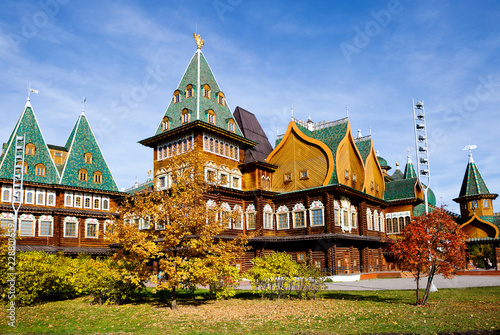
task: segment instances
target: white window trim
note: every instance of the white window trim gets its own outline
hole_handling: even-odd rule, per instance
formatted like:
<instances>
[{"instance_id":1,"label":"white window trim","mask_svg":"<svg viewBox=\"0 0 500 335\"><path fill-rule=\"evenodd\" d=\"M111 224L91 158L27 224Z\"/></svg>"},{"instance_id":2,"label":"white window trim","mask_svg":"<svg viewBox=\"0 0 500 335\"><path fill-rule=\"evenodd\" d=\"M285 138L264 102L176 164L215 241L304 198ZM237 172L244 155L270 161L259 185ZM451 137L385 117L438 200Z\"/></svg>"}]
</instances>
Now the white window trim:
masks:
<instances>
[{"instance_id":1,"label":"white window trim","mask_svg":"<svg viewBox=\"0 0 500 335\"><path fill-rule=\"evenodd\" d=\"M276 218L276 226L277 230L283 230L290 229L289 214L290 213L287 207L283 205L277 209L277 210L275 214ZM286 227L281 227L280 229L279 222L279 215L286 215Z\"/></svg>"},{"instance_id":2,"label":"white window trim","mask_svg":"<svg viewBox=\"0 0 500 335\"><path fill-rule=\"evenodd\" d=\"M294 230L296 228L300 229L305 228L307 227L306 214L306 209L303 204L299 203L298 203L294 205L292 212L292 218L293 226ZM295 214L298 213L303 213L304 217L303 218L303 226L297 226L296 223L296 219Z\"/></svg>"},{"instance_id":3,"label":"white window trim","mask_svg":"<svg viewBox=\"0 0 500 335\"><path fill-rule=\"evenodd\" d=\"M243 212L241 206L239 205L235 205L233 208L233 210L235 214L235 218L233 221L233 229L242 230L243 230L244 224ZM239 217L240 219L240 227L237 227L236 224L236 218Z\"/></svg>"},{"instance_id":4,"label":"white window trim","mask_svg":"<svg viewBox=\"0 0 500 335\"><path fill-rule=\"evenodd\" d=\"M75 193L74 196L73 201L74 199L74 207L77 208L83 208L83 204L84 200L83 195L82 193ZM80 198L80 204L81 205L77 206L77 202L76 199L79 198Z\"/></svg>"},{"instance_id":5,"label":"white window trim","mask_svg":"<svg viewBox=\"0 0 500 335\"><path fill-rule=\"evenodd\" d=\"M35 236L36 224L36 219L34 215L30 214L22 214L19 218L19 222L18 220L19 226L18 228L19 232L19 236L31 236L31 237ZM24 221L29 221L33 224L32 225L31 231L32 230L31 234L23 234L22 231L22 222Z\"/></svg>"},{"instance_id":6,"label":"white window trim","mask_svg":"<svg viewBox=\"0 0 500 335\"><path fill-rule=\"evenodd\" d=\"M353 206L351 206L349 215L350 219L350 227L353 229L357 229L358 214L356 208Z\"/></svg>"},{"instance_id":7,"label":"white window trim","mask_svg":"<svg viewBox=\"0 0 500 335\"><path fill-rule=\"evenodd\" d=\"M110 198L108 197L102 197L102 210L109 211L110 209ZM107 204L106 209L104 205L107 200Z\"/></svg>"},{"instance_id":8,"label":"white window trim","mask_svg":"<svg viewBox=\"0 0 500 335\"><path fill-rule=\"evenodd\" d=\"M248 230L255 230L257 225L256 222L256 212L255 207L253 204L249 204L246 209L245 216L246 222L245 222L247 231ZM249 227L249 221L250 223L249 216L250 215L254 215L254 221L255 227Z\"/></svg>"},{"instance_id":9,"label":"white window trim","mask_svg":"<svg viewBox=\"0 0 500 335\"><path fill-rule=\"evenodd\" d=\"M35 189L31 188L27 188L25 191L26 195L25 196L26 204L30 204L34 205L36 202L36 194ZM27 202L28 196L28 194L32 194L32 197L33 201L31 202Z\"/></svg>"},{"instance_id":10,"label":"white window trim","mask_svg":"<svg viewBox=\"0 0 500 335\"><path fill-rule=\"evenodd\" d=\"M14 221L15 217L14 217L13 213L1 213L0 218L0 220L8 220L13 222L9 223L7 228L3 236L5 236L8 234L12 234L12 233L14 230Z\"/></svg>"},{"instance_id":11,"label":"white window trim","mask_svg":"<svg viewBox=\"0 0 500 335\"><path fill-rule=\"evenodd\" d=\"M36 191L36 195L35 199L36 205L40 205L45 206L46 200L45 195L46 193L44 189L37 189ZM40 194L42 194L42 202L39 202L38 199Z\"/></svg>"},{"instance_id":12,"label":"white window trim","mask_svg":"<svg viewBox=\"0 0 500 335\"><path fill-rule=\"evenodd\" d=\"M56 205L57 198L56 196L56 192L54 191L49 191L51 190L47 191L47 206L55 207ZM52 195L54 200L53 199L53 203L50 203L49 200L50 195Z\"/></svg>"},{"instance_id":13,"label":"white window trim","mask_svg":"<svg viewBox=\"0 0 500 335\"><path fill-rule=\"evenodd\" d=\"M232 227L231 213L231 209L228 203L225 202L221 204L220 209L221 209L220 216L220 220L221 224L223 224L226 229L231 229ZM223 222L224 218L223 212L224 213L228 213L229 215L229 219L227 223Z\"/></svg>"},{"instance_id":14,"label":"white window trim","mask_svg":"<svg viewBox=\"0 0 500 335\"><path fill-rule=\"evenodd\" d=\"M231 175L231 188L241 190L241 176L235 175ZM234 179L237 178L238 180L237 185L235 188L234 183Z\"/></svg>"},{"instance_id":15,"label":"white window trim","mask_svg":"<svg viewBox=\"0 0 500 335\"><path fill-rule=\"evenodd\" d=\"M369 231L373 231L373 216L370 208L367 208L366 212L367 218L367 228Z\"/></svg>"},{"instance_id":16,"label":"white window trim","mask_svg":"<svg viewBox=\"0 0 500 335\"><path fill-rule=\"evenodd\" d=\"M310 226L313 227L318 227L325 226L325 221L324 216L325 212L323 203L321 201L317 200L312 202L310 208L309 207L309 212ZM311 213L315 210L321 210L322 223L314 225L313 222L313 213Z\"/></svg>"},{"instance_id":17,"label":"white window trim","mask_svg":"<svg viewBox=\"0 0 500 335\"><path fill-rule=\"evenodd\" d=\"M68 238L78 238L79 228L79 222L78 218L74 217L69 217L68 215L63 221L63 237ZM75 232L75 236L68 236L66 233L66 223L68 223L69 222L76 223Z\"/></svg>"},{"instance_id":18,"label":"white window trim","mask_svg":"<svg viewBox=\"0 0 500 335\"><path fill-rule=\"evenodd\" d=\"M99 226L100 225L98 219L92 218L87 218L85 221L85 238L99 239ZM88 225L90 224L95 224L96 226L96 236L88 236Z\"/></svg>"},{"instance_id":19,"label":"white window trim","mask_svg":"<svg viewBox=\"0 0 500 335\"><path fill-rule=\"evenodd\" d=\"M64 199L64 206L67 207L73 207L73 192L65 192ZM69 203L67 199L68 195L70 198Z\"/></svg>"},{"instance_id":20,"label":"white window trim","mask_svg":"<svg viewBox=\"0 0 500 335\"><path fill-rule=\"evenodd\" d=\"M11 202L12 200L12 186L4 185L2 187L2 192L1 196L2 202ZM8 194L7 199L4 199L4 192L7 191L8 191Z\"/></svg>"},{"instance_id":21,"label":"white window trim","mask_svg":"<svg viewBox=\"0 0 500 335\"><path fill-rule=\"evenodd\" d=\"M83 201L83 208L86 209L91 209L93 208L92 195L90 194L84 194ZM86 199L90 199L90 206L87 207L86 204Z\"/></svg>"},{"instance_id":22,"label":"white window trim","mask_svg":"<svg viewBox=\"0 0 500 335\"><path fill-rule=\"evenodd\" d=\"M92 201L92 208L96 210L101 210L101 196L95 195L97 196L93 196ZM96 208L95 204L95 200L98 200L98 205Z\"/></svg>"},{"instance_id":23,"label":"white window trim","mask_svg":"<svg viewBox=\"0 0 500 335\"><path fill-rule=\"evenodd\" d=\"M272 230L274 229L274 215L272 207L268 204L266 204L263 209L263 229ZM269 214L267 215L270 219L270 227L266 227L265 221L266 217L266 214Z\"/></svg>"},{"instance_id":24,"label":"white window trim","mask_svg":"<svg viewBox=\"0 0 500 335\"><path fill-rule=\"evenodd\" d=\"M38 222L38 235L41 237L52 237L54 232L54 226L53 222L54 220L52 216L48 215L43 215L39 217ZM42 233L41 224L42 226L42 221L50 221L51 227L51 234L49 235L43 235Z\"/></svg>"}]
</instances>

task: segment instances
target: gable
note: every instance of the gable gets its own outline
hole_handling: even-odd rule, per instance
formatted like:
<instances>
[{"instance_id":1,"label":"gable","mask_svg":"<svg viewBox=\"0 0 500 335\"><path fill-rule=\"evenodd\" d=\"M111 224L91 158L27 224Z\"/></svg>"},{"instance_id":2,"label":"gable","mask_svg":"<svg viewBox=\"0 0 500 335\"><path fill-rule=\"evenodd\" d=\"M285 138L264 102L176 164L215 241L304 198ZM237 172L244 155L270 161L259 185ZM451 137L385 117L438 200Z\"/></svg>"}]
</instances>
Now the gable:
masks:
<instances>
[{"instance_id":1,"label":"gable","mask_svg":"<svg viewBox=\"0 0 500 335\"><path fill-rule=\"evenodd\" d=\"M118 191L116 184L98 144L84 114L78 118L77 122L70 135L67 145L69 144L69 152L64 167L60 183L64 185L93 189L112 191ZM86 181L80 180L79 171L86 170L88 176ZM102 175L100 183L95 180L94 176L99 173ZM91 163L86 162L86 154L90 154L91 159Z\"/></svg>"},{"instance_id":2,"label":"gable","mask_svg":"<svg viewBox=\"0 0 500 335\"><path fill-rule=\"evenodd\" d=\"M272 183L272 190L279 192L286 192L321 186L327 185L329 182L334 169L333 156L328 147L323 143L307 136L298 128L294 122L290 122L286 133L283 139L275 149L271 152L267 158L268 163L279 166L273 174ZM307 179L302 175L303 171L307 173ZM290 173L290 181L284 176Z\"/></svg>"},{"instance_id":3,"label":"gable","mask_svg":"<svg viewBox=\"0 0 500 335\"><path fill-rule=\"evenodd\" d=\"M27 167L27 172L23 177L24 181L51 184L57 183L59 179L59 174L53 161L31 106L28 101L11 135L7 144L5 153L3 154L0 166L0 178L12 179L13 175L15 159L15 138L18 136L25 136L25 164ZM45 172L43 176L36 175L36 167L43 165ZM26 147L31 147L33 154L28 154Z\"/></svg>"}]
</instances>

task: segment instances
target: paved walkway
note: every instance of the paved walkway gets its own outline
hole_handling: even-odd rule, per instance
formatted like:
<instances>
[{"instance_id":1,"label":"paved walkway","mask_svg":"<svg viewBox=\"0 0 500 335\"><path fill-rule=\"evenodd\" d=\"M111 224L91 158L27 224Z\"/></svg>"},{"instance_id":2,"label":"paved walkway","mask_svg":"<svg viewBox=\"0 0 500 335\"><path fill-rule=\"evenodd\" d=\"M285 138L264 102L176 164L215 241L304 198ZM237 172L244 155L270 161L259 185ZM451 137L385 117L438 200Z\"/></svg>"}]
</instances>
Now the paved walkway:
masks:
<instances>
[{"instance_id":1,"label":"paved walkway","mask_svg":"<svg viewBox=\"0 0 500 335\"><path fill-rule=\"evenodd\" d=\"M414 278L394 278L392 279L382 279L364 280L353 282L341 282L327 283L327 290L359 291L357 290L413 290L417 287ZM446 279L439 275L434 278L434 284L438 289L445 288L458 288L473 287L496 286L500 286L500 276L455 276L451 279ZM241 282L239 288L242 289L250 289L250 282ZM425 288L427 281L427 276L420 281L421 287Z\"/></svg>"}]
</instances>

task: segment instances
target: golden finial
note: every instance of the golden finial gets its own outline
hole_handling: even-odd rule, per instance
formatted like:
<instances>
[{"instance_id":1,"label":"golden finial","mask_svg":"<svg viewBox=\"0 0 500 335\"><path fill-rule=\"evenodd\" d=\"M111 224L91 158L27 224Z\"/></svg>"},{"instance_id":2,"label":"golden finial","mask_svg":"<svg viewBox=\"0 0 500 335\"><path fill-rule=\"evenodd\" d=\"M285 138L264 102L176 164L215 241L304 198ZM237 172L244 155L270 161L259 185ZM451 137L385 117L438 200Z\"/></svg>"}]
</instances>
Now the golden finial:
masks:
<instances>
[{"instance_id":1,"label":"golden finial","mask_svg":"<svg viewBox=\"0 0 500 335\"><path fill-rule=\"evenodd\" d=\"M202 49L200 48L204 46L204 41L205 40L201 39L200 34L193 33L197 46L197 49Z\"/></svg>"}]
</instances>

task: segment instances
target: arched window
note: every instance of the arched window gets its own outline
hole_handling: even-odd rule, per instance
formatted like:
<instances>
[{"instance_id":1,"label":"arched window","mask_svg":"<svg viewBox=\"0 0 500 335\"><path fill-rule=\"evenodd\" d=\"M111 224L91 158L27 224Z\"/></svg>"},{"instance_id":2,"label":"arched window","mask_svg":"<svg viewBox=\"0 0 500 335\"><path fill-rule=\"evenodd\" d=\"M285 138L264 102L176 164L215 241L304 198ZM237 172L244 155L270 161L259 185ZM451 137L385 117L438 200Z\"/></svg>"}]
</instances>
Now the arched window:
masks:
<instances>
[{"instance_id":1,"label":"arched window","mask_svg":"<svg viewBox=\"0 0 500 335\"><path fill-rule=\"evenodd\" d=\"M85 163L90 164L92 164L92 154L90 153L85 153Z\"/></svg>"},{"instance_id":2,"label":"arched window","mask_svg":"<svg viewBox=\"0 0 500 335\"><path fill-rule=\"evenodd\" d=\"M366 212L367 218L367 229L369 230L373 230L373 219L371 210L368 208Z\"/></svg>"},{"instance_id":3,"label":"arched window","mask_svg":"<svg viewBox=\"0 0 500 335\"><path fill-rule=\"evenodd\" d=\"M263 222L263 228L266 229L273 229L273 211L270 205L268 204L266 204L263 209L263 213L264 217Z\"/></svg>"},{"instance_id":4,"label":"arched window","mask_svg":"<svg viewBox=\"0 0 500 335\"><path fill-rule=\"evenodd\" d=\"M17 166L20 166L22 163L22 167L17 168L18 172L21 172L23 174L27 174L28 170L28 166L26 162L23 163L19 162L18 161ZM22 171L19 171L20 170Z\"/></svg>"},{"instance_id":5,"label":"arched window","mask_svg":"<svg viewBox=\"0 0 500 335\"><path fill-rule=\"evenodd\" d=\"M35 145L33 143L29 143L27 144L26 145L26 155L34 155L35 153Z\"/></svg>"},{"instance_id":6,"label":"arched window","mask_svg":"<svg viewBox=\"0 0 500 335\"><path fill-rule=\"evenodd\" d=\"M169 130L169 118L166 116L165 116L162 121L162 131L166 131Z\"/></svg>"},{"instance_id":7,"label":"arched window","mask_svg":"<svg viewBox=\"0 0 500 335\"><path fill-rule=\"evenodd\" d=\"M401 216L399 218L399 232L402 233L404 229L404 218L405 217Z\"/></svg>"},{"instance_id":8,"label":"arched window","mask_svg":"<svg viewBox=\"0 0 500 335\"><path fill-rule=\"evenodd\" d=\"M215 140L215 153L218 154L219 154L219 141L217 140Z\"/></svg>"},{"instance_id":9,"label":"arched window","mask_svg":"<svg viewBox=\"0 0 500 335\"><path fill-rule=\"evenodd\" d=\"M386 220L386 231L389 235L390 234L393 232L392 227L392 221L390 217L387 217Z\"/></svg>"},{"instance_id":10,"label":"arched window","mask_svg":"<svg viewBox=\"0 0 500 335\"><path fill-rule=\"evenodd\" d=\"M218 95L218 103L223 106L225 105L225 97L223 93L221 92L219 92Z\"/></svg>"},{"instance_id":11,"label":"arched window","mask_svg":"<svg viewBox=\"0 0 500 335\"><path fill-rule=\"evenodd\" d=\"M474 209L478 207L478 203L477 200L473 200L471 203L471 208Z\"/></svg>"},{"instance_id":12,"label":"arched window","mask_svg":"<svg viewBox=\"0 0 500 335\"><path fill-rule=\"evenodd\" d=\"M485 208L489 208L489 200L485 199L484 202L483 207Z\"/></svg>"},{"instance_id":13,"label":"arched window","mask_svg":"<svg viewBox=\"0 0 500 335\"><path fill-rule=\"evenodd\" d=\"M91 198L89 197L85 197L84 202L84 207L87 208L91 208Z\"/></svg>"},{"instance_id":14,"label":"arched window","mask_svg":"<svg viewBox=\"0 0 500 335\"><path fill-rule=\"evenodd\" d=\"M96 171L95 173L94 171L94 182L98 184L102 184L102 173L100 171Z\"/></svg>"},{"instance_id":15,"label":"arched window","mask_svg":"<svg viewBox=\"0 0 500 335\"><path fill-rule=\"evenodd\" d=\"M206 84L205 86L204 84L203 92L203 96L206 98L210 99L211 98L210 94L211 96L211 91L210 86Z\"/></svg>"},{"instance_id":16,"label":"arched window","mask_svg":"<svg viewBox=\"0 0 500 335\"><path fill-rule=\"evenodd\" d=\"M87 170L83 169L80 169L78 174L80 182L81 181L82 181L86 182L88 179L88 174Z\"/></svg>"},{"instance_id":17,"label":"arched window","mask_svg":"<svg viewBox=\"0 0 500 335\"><path fill-rule=\"evenodd\" d=\"M215 124L215 112L213 110L209 110L208 113L208 122L212 124Z\"/></svg>"},{"instance_id":18,"label":"arched window","mask_svg":"<svg viewBox=\"0 0 500 335\"><path fill-rule=\"evenodd\" d=\"M181 118L182 124L184 124L188 122L189 122L190 116L189 111L186 109L185 108L182 112L182 114Z\"/></svg>"},{"instance_id":19,"label":"arched window","mask_svg":"<svg viewBox=\"0 0 500 335\"><path fill-rule=\"evenodd\" d=\"M398 222L398 221L397 217L393 217L392 220L392 232L395 233L399 233Z\"/></svg>"},{"instance_id":20,"label":"arched window","mask_svg":"<svg viewBox=\"0 0 500 335\"><path fill-rule=\"evenodd\" d=\"M233 120L231 118L228 122L228 130L232 132L235 132L235 124Z\"/></svg>"},{"instance_id":21,"label":"arched window","mask_svg":"<svg viewBox=\"0 0 500 335\"><path fill-rule=\"evenodd\" d=\"M174 104L180 102L180 92L181 91L177 90L174 92L173 99Z\"/></svg>"},{"instance_id":22,"label":"arched window","mask_svg":"<svg viewBox=\"0 0 500 335\"><path fill-rule=\"evenodd\" d=\"M210 147L209 151L212 152L214 152L214 142L213 138L210 138Z\"/></svg>"},{"instance_id":23,"label":"arched window","mask_svg":"<svg viewBox=\"0 0 500 335\"><path fill-rule=\"evenodd\" d=\"M189 98L193 96L193 87L190 83L188 86L187 84L186 91L186 98Z\"/></svg>"},{"instance_id":24,"label":"arched window","mask_svg":"<svg viewBox=\"0 0 500 335\"><path fill-rule=\"evenodd\" d=\"M37 164L35 167L35 172L36 176L45 176L45 166L42 164Z\"/></svg>"}]
</instances>

